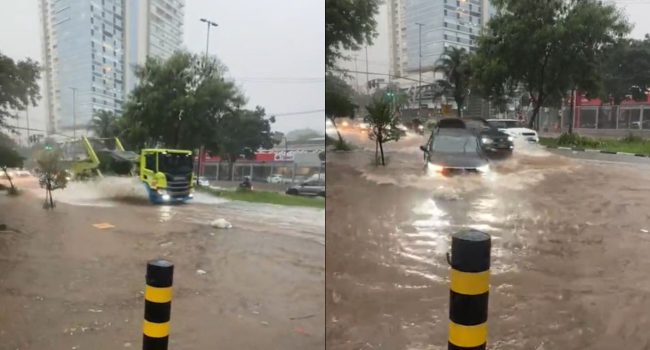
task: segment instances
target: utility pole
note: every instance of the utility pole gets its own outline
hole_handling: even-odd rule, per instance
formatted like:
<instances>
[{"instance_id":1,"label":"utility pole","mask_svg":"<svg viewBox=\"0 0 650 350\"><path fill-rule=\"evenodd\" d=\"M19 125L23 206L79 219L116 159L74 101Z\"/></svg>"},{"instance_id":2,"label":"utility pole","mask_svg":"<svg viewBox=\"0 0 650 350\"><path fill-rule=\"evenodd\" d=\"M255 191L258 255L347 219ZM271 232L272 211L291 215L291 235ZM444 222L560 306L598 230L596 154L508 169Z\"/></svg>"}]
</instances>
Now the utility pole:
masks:
<instances>
[{"instance_id":1,"label":"utility pole","mask_svg":"<svg viewBox=\"0 0 650 350\"><path fill-rule=\"evenodd\" d=\"M73 87L70 87L68 88L72 90L72 99L73 119L73 138L76 139L76 94L77 88Z\"/></svg>"},{"instance_id":2,"label":"utility pole","mask_svg":"<svg viewBox=\"0 0 650 350\"><path fill-rule=\"evenodd\" d=\"M366 84L367 94L370 95L370 88L368 84L369 84L369 77L368 58L368 48L366 45L365 47L366 71Z\"/></svg>"},{"instance_id":3,"label":"utility pole","mask_svg":"<svg viewBox=\"0 0 650 350\"><path fill-rule=\"evenodd\" d=\"M26 111L25 109L26 115L26 121L28 141L27 143L29 146L30 138L30 133L29 118L29 114L28 110L29 108L29 104L26 104Z\"/></svg>"},{"instance_id":4,"label":"utility pole","mask_svg":"<svg viewBox=\"0 0 650 350\"><path fill-rule=\"evenodd\" d=\"M217 23L209 20L205 18L201 18L200 21L206 23L207 27L206 46L206 51L205 56L206 68L208 64L209 52L209 43L210 29L212 26L217 27L218 25ZM204 149L202 145L199 148L198 160L197 165L197 174L198 172L197 181L197 186L200 186L200 178L202 174L202 159L204 156Z\"/></svg>"},{"instance_id":5,"label":"utility pole","mask_svg":"<svg viewBox=\"0 0 650 350\"><path fill-rule=\"evenodd\" d=\"M418 107L418 117L421 117L421 96L422 74L422 52L421 47L422 41L421 43L422 26L425 24L420 23L416 23L417 26L418 24L419 34L418 36L419 40L419 70L418 68L419 74L417 99Z\"/></svg>"}]
</instances>

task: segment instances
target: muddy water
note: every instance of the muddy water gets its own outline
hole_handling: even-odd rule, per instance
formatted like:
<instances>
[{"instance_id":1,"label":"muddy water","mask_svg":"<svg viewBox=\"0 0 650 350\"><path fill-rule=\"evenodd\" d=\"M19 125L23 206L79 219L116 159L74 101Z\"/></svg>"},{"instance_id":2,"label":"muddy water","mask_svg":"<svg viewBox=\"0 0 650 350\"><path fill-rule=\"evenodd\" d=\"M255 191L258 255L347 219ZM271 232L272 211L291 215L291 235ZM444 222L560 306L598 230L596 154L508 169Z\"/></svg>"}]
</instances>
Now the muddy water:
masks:
<instances>
[{"instance_id":1,"label":"muddy water","mask_svg":"<svg viewBox=\"0 0 650 350\"><path fill-rule=\"evenodd\" d=\"M158 206L149 204L143 192L136 192L139 186L126 178L108 179L104 182L77 183L53 194L58 206L50 212L40 208L43 194L36 181L22 183L18 186L29 191L18 198L0 197L0 221L11 229L0 233L0 349L102 349L133 348L141 346L144 275L145 261L163 256L175 263L174 294L170 348L179 349L324 349L324 210L292 208L233 202L199 194L193 202L186 205ZM221 230L210 227L209 222L222 217L233 224L233 229ZM96 229L95 223L110 223L114 228Z\"/></svg>"},{"instance_id":2,"label":"muddy water","mask_svg":"<svg viewBox=\"0 0 650 350\"><path fill-rule=\"evenodd\" d=\"M490 347L494 349L609 349L617 343L642 350L650 339L639 326L630 325L625 321L632 315L643 325L649 320L631 305L649 308L650 283L640 283L639 279L650 266L650 260L642 253L650 248L649 221L650 203L645 199L650 192L650 168L638 165L609 165L560 157L535 147L524 147L511 159L493 164L491 173L481 177L438 178L424 175L418 144L425 141L413 138L388 146L389 165L384 169L371 166L372 154L367 144L354 153L328 155L327 248L326 254L328 349L446 349L448 299L446 254L449 249L450 235L462 229L475 228L490 233L493 239L490 314ZM616 294L627 290L627 297Z\"/></svg>"}]
</instances>

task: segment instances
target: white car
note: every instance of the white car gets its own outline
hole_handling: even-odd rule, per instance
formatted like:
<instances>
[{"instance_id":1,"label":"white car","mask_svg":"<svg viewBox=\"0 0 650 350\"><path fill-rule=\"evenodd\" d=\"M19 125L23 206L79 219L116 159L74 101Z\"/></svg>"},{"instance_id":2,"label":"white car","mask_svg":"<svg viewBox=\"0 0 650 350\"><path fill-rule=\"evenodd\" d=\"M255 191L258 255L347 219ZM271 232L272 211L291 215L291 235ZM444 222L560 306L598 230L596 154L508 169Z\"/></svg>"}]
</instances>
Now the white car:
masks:
<instances>
[{"instance_id":1,"label":"white car","mask_svg":"<svg viewBox=\"0 0 650 350\"><path fill-rule=\"evenodd\" d=\"M487 122L493 127L513 137L515 142L519 141L520 142L522 141L530 143L539 143L539 137L536 131L528 128L522 127L521 122L515 119L488 119Z\"/></svg>"},{"instance_id":2,"label":"white car","mask_svg":"<svg viewBox=\"0 0 650 350\"><path fill-rule=\"evenodd\" d=\"M210 185L209 181L204 177L199 177L198 180L199 186L205 187L209 187Z\"/></svg>"},{"instance_id":3,"label":"white car","mask_svg":"<svg viewBox=\"0 0 650 350\"><path fill-rule=\"evenodd\" d=\"M267 183L278 184L282 183L286 183L286 181L282 175L276 174L270 175L272 176L267 177Z\"/></svg>"}]
</instances>

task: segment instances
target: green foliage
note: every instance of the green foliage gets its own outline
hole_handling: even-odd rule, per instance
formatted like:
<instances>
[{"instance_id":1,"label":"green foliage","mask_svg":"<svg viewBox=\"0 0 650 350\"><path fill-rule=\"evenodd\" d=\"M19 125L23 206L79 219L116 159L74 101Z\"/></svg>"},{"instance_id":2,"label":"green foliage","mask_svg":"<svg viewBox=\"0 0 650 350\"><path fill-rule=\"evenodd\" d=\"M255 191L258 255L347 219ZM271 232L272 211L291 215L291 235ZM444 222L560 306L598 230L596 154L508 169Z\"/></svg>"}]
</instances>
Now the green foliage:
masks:
<instances>
[{"instance_id":1,"label":"green foliage","mask_svg":"<svg viewBox=\"0 0 650 350\"><path fill-rule=\"evenodd\" d=\"M369 133L369 137L371 140L375 140L377 147L380 152L381 158L377 156L377 151L375 156L377 163L381 160L381 164L385 166L385 160L383 148L383 144L390 141L398 141L401 135L400 131L397 127L398 121L394 108L391 102L383 98L376 98L371 104L366 107L368 114L365 121L369 123L371 130Z\"/></svg>"},{"instance_id":2,"label":"green foliage","mask_svg":"<svg viewBox=\"0 0 650 350\"><path fill-rule=\"evenodd\" d=\"M336 118L344 117L353 118L355 117L355 111L357 107L353 102L354 96L356 95L351 87L341 78L330 73L326 74L325 87L325 112L326 118L330 119L337 132L338 142L341 145L345 144L336 124Z\"/></svg>"},{"instance_id":3,"label":"green foliage","mask_svg":"<svg viewBox=\"0 0 650 350\"><path fill-rule=\"evenodd\" d=\"M267 118L263 108L258 107L254 110L248 110L238 109L228 113L219 119L217 125L217 132L205 144L207 149L233 162L242 155L248 158L253 157L255 152L260 148L269 149L273 147L274 143L273 135L270 130L271 124L275 121L274 117Z\"/></svg>"},{"instance_id":4,"label":"green foliage","mask_svg":"<svg viewBox=\"0 0 650 350\"><path fill-rule=\"evenodd\" d=\"M344 140L337 140L334 142L334 146L335 150L340 151L349 151L353 148Z\"/></svg>"},{"instance_id":5,"label":"green foliage","mask_svg":"<svg viewBox=\"0 0 650 350\"><path fill-rule=\"evenodd\" d=\"M541 1L533 0L497 0L493 2L498 8L498 14L491 19L478 41L477 57L474 61L477 66L474 82L483 95L499 102L515 87L521 87L529 96L534 109L529 125L533 125L541 107L558 105L569 89L578 88L590 91L598 91L601 85L599 80L598 57L602 50L629 31L629 26L614 5L607 5L595 0L574 0L570 1L556 0Z\"/></svg>"},{"instance_id":6,"label":"green foliage","mask_svg":"<svg viewBox=\"0 0 650 350\"><path fill-rule=\"evenodd\" d=\"M213 140L218 131L218 125L222 116L233 112L246 102L234 83L223 78L226 68L214 59L185 52L178 52L165 61L152 58L148 59L144 67L140 67L136 74L139 79L139 83L130 96L125 108L124 117L117 123L123 132L125 141L133 148L141 148L145 146L162 146L187 149L194 149Z\"/></svg>"},{"instance_id":7,"label":"green foliage","mask_svg":"<svg viewBox=\"0 0 650 350\"><path fill-rule=\"evenodd\" d=\"M557 139L557 145L560 146L570 147L593 148L598 148L602 145L601 141L587 137L581 136L575 133L564 133Z\"/></svg>"},{"instance_id":8,"label":"green foliage","mask_svg":"<svg viewBox=\"0 0 650 350\"><path fill-rule=\"evenodd\" d=\"M450 47L446 47L443 54L434 67L434 71L442 73L446 79L437 80L437 84L440 88L439 96L446 95L452 95L457 105L457 109L458 117L462 117L462 111L464 103L469 91L469 87L471 76L471 56L464 48Z\"/></svg>"},{"instance_id":9,"label":"green foliage","mask_svg":"<svg viewBox=\"0 0 650 350\"><path fill-rule=\"evenodd\" d=\"M376 30L377 23L375 17L379 11L380 0L326 0L325 5L325 17L326 21L325 28L325 34L326 48L325 57L326 67L330 68L334 66L337 59L343 58L343 51L348 50L359 50L364 44L368 45L372 44L373 40L377 35Z\"/></svg>"},{"instance_id":10,"label":"green foliage","mask_svg":"<svg viewBox=\"0 0 650 350\"><path fill-rule=\"evenodd\" d=\"M325 208L325 201L321 198L313 198L297 196L291 196L276 192L264 191L222 191L205 188L201 188L201 190L214 195L228 199L248 202L272 204L290 206L298 206L318 208Z\"/></svg>"},{"instance_id":11,"label":"green foliage","mask_svg":"<svg viewBox=\"0 0 650 350\"><path fill-rule=\"evenodd\" d=\"M16 111L25 110L30 104L35 106L37 102L40 98L38 80L40 79L40 69L38 63L28 59L21 61L15 61L9 57L0 53L0 129L9 127L6 123L7 118L17 119Z\"/></svg>"},{"instance_id":12,"label":"green foliage","mask_svg":"<svg viewBox=\"0 0 650 350\"><path fill-rule=\"evenodd\" d=\"M650 38L646 36L646 40L623 39L605 49L600 64L600 70L603 76L603 88L599 96L606 101L611 97L616 104L620 103L628 96L637 101L646 101L647 97L645 93L650 87Z\"/></svg>"},{"instance_id":13,"label":"green foliage","mask_svg":"<svg viewBox=\"0 0 650 350\"><path fill-rule=\"evenodd\" d=\"M118 136L119 132L118 116L114 112L105 110L100 110L95 113L91 121L91 129L96 137L105 138L109 138Z\"/></svg>"}]
</instances>

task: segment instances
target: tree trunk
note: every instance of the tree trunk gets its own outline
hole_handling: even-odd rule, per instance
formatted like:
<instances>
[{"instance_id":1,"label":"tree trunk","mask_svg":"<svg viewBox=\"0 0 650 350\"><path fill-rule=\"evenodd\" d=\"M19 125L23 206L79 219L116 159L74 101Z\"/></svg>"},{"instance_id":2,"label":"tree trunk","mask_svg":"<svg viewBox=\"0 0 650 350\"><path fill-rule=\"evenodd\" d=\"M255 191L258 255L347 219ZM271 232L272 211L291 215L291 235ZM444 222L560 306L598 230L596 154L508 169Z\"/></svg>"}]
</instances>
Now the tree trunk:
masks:
<instances>
[{"instance_id":1,"label":"tree trunk","mask_svg":"<svg viewBox=\"0 0 650 350\"><path fill-rule=\"evenodd\" d=\"M575 98L576 90L574 87L571 91L570 111L569 116L569 122L570 120L569 129L569 134L573 133L574 120Z\"/></svg>"},{"instance_id":2,"label":"tree trunk","mask_svg":"<svg viewBox=\"0 0 650 350\"><path fill-rule=\"evenodd\" d=\"M14 190L15 192L15 187L12 181L12 179L9 175L6 167L3 167L3 170L10 184L11 188L11 190Z\"/></svg>"},{"instance_id":3,"label":"tree trunk","mask_svg":"<svg viewBox=\"0 0 650 350\"><path fill-rule=\"evenodd\" d=\"M457 102L457 114L458 118L463 118L462 110L463 104L463 102L458 102L458 99Z\"/></svg>"},{"instance_id":4,"label":"tree trunk","mask_svg":"<svg viewBox=\"0 0 650 350\"><path fill-rule=\"evenodd\" d=\"M381 162L382 166L385 166L385 162L383 148L383 139L382 135L379 135L377 141L379 145L381 157Z\"/></svg>"},{"instance_id":5,"label":"tree trunk","mask_svg":"<svg viewBox=\"0 0 650 350\"><path fill-rule=\"evenodd\" d=\"M342 144L343 142L342 136L341 135L336 124L335 119L336 118L330 117L329 118L333 125L337 133L339 139L339 143Z\"/></svg>"}]
</instances>

